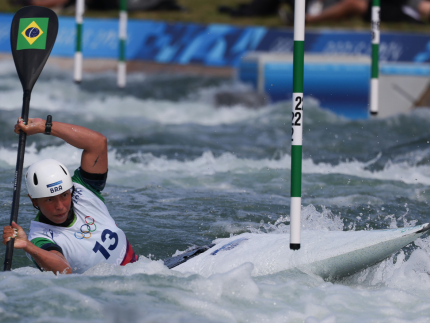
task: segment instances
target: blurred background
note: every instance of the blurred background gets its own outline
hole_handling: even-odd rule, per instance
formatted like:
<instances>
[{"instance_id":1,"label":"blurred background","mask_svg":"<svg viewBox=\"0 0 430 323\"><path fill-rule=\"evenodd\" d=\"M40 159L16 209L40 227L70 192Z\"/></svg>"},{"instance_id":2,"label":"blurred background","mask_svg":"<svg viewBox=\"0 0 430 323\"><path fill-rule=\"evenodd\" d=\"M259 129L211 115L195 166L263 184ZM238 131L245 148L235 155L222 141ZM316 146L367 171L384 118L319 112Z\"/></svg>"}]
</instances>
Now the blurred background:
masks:
<instances>
[{"instance_id":1,"label":"blurred background","mask_svg":"<svg viewBox=\"0 0 430 323\"><path fill-rule=\"evenodd\" d=\"M12 14L22 6L35 5L50 7L60 15L60 31L49 63L65 70L74 70L74 80L79 83L87 73L118 70L118 87L125 87L127 73L204 75L236 80L251 87L243 93L225 91L214 96L215 106L231 106L239 104L254 108L291 98L294 9L294 0L214 0L210 1L188 0L62 0L0 0L0 59L11 59L8 32ZM379 79L379 117L391 116L430 104L430 91L428 80L430 73L430 40L428 32L430 12L430 0L380 0L380 38L378 62L371 62L371 21L372 0L306 0L305 83L305 96L315 99L321 107L351 119L365 119L369 117L370 77L371 65L378 63ZM122 11L123 22L118 21Z\"/></svg>"},{"instance_id":2,"label":"blurred background","mask_svg":"<svg viewBox=\"0 0 430 323\"><path fill-rule=\"evenodd\" d=\"M175 22L176 21L202 23L225 23L239 25L254 25L272 27L281 27L292 24L289 15L292 11L294 1L290 0L192 0L128 0L129 18L151 19ZM326 27L339 28L368 29L369 25L363 14L367 0L348 1L342 0L315 0L307 2L307 11L309 15L316 16L331 7L341 5L348 7L341 16L319 21L307 21L307 27ZM382 1L381 7L388 6L390 11L401 11L402 7L409 7L403 17L401 13L393 19L384 19L381 28L386 30L413 31L428 31L429 9L429 1L423 0L403 1L394 0L390 1ZM59 15L74 16L75 0L0 0L0 12L15 12L24 5L37 5L53 8ZM119 0L86 0L86 10L85 15L89 17L116 17L119 6ZM364 5L360 6L361 1Z\"/></svg>"}]
</instances>

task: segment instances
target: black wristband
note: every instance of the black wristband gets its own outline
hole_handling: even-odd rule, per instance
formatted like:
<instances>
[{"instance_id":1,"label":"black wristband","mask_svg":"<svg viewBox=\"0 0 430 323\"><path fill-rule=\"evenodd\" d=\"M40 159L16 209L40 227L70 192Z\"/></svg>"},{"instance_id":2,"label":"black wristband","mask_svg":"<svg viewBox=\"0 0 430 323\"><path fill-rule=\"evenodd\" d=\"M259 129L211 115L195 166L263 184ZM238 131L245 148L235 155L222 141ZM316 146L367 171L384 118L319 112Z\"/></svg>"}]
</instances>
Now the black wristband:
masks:
<instances>
[{"instance_id":1,"label":"black wristband","mask_svg":"<svg viewBox=\"0 0 430 323\"><path fill-rule=\"evenodd\" d=\"M46 135L50 135L51 133L52 121L52 117L53 116L49 115L48 114L45 126L45 130L44 134Z\"/></svg>"}]
</instances>

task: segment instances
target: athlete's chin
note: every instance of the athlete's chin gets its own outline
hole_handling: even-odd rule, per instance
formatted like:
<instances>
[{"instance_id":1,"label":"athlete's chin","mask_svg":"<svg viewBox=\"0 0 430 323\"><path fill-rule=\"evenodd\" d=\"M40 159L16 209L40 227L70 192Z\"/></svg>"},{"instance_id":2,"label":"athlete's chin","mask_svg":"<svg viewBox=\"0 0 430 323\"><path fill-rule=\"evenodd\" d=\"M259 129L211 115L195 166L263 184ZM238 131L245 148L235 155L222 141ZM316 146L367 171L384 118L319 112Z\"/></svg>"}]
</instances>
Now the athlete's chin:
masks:
<instances>
[{"instance_id":1,"label":"athlete's chin","mask_svg":"<svg viewBox=\"0 0 430 323\"><path fill-rule=\"evenodd\" d=\"M53 215L52 217L52 221L57 224L60 224L66 221L68 213L69 212L64 212L66 213L62 213L57 215Z\"/></svg>"}]
</instances>

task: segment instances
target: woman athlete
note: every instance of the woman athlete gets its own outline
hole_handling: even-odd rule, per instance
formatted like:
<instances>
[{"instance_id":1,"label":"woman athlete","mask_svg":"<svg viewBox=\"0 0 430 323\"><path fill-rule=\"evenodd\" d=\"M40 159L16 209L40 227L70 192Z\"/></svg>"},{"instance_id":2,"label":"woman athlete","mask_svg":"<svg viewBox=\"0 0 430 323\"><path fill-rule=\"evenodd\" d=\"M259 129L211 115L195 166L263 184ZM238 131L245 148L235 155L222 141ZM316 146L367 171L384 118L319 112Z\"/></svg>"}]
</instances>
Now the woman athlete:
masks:
<instances>
[{"instance_id":1,"label":"woman athlete","mask_svg":"<svg viewBox=\"0 0 430 323\"><path fill-rule=\"evenodd\" d=\"M107 140L102 134L80 126L57 122L48 123L40 118L29 119L27 126L20 117L13 131L18 134L21 129L29 136L40 133L50 134L62 139L76 148L83 149L80 166L72 175L63 164L52 159L38 161L29 167L25 176L28 195L34 206L39 211L35 219L31 223L28 238L21 226L15 223L10 226L5 226L3 232L3 244L14 238L14 249L23 249L40 270L63 274L82 273L99 263L106 263L120 265L135 262L137 258L123 231L117 227L104 202L101 192L105 186L108 169Z\"/></svg>"}]
</instances>

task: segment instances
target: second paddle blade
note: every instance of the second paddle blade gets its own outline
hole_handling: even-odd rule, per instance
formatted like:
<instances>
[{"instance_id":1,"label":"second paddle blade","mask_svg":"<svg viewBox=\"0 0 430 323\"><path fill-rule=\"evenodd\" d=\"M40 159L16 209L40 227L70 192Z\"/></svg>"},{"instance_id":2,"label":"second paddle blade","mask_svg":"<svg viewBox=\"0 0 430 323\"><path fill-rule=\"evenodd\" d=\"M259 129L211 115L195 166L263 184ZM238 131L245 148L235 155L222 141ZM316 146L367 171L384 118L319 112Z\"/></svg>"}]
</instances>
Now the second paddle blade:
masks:
<instances>
[{"instance_id":1,"label":"second paddle blade","mask_svg":"<svg viewBox=\"0 0 430 323\"><path fill-rule=\"evenodd\" d=\"M56 39L58 31L58 17L53 11L47 8L35 6L29 6L21 9L14 16L11 27L11 34L10 36L12 53L17 71L24 91L31 91L39 76L50 54Z\"/></svg>"}]
</instances>

